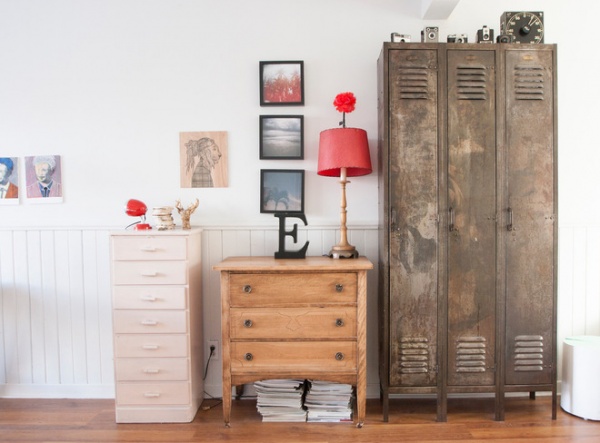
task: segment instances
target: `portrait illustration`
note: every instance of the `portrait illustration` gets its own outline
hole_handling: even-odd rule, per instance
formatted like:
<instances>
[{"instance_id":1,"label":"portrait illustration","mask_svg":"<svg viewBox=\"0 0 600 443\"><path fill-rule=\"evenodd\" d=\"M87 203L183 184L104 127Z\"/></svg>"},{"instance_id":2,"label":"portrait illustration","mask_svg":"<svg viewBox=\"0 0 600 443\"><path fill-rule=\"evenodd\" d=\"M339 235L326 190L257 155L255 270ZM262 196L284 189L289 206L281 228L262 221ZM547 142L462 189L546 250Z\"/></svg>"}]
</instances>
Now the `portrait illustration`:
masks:
<instances>
[{"instance_id":1,"label":"portrait illustration","mask_svg":"<svg viewBox=\"0 0 600 443\"><path fill-rule=\"evenodd\" d=\"M181 188L201 188L224 187L228 187L227 162L227 132L180 132L180 166Z\"/></svg>"},{"instance_id":2,"label":"portrait illustration","mask_svg":"<svg viewBox=\"0 0 600 443\"><path fill-rule=\"evenodd\" d=\"M13 204L18 204L19 200L19 190L18 185L19 181L18 176L18 158L14 157L0 157L0 204L6 205Z\"/></svg>"},{"instance_id":3,"label":"portrait illustration","mask_svg":"<svg viewBox=\"0 0 600 443\"><path fill-rule=\"evenodd\" d=\"M26 198L39 203L62 202L63 195L62 184L62 178L61 157L58 155L40 155L25 157L26 183Z\"/></svg>"}]
</instances>

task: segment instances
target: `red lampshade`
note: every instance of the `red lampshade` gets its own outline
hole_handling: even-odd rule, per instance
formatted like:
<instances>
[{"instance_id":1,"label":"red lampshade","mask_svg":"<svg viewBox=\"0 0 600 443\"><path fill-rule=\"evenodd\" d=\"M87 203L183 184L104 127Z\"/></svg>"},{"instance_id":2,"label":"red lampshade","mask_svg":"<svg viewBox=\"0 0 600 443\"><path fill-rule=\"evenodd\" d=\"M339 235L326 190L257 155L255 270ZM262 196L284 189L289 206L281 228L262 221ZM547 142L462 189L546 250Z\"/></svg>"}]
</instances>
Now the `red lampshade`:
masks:
<instances>
[{"instance_id":1,"label":"red lampshade","mask_svg":"<svg viewBox=\"0 0 600 443\"><path fill-rule=\"evenodd\" d=\"M319 175L339 177L341 168L345 167L347 172L347 176L358 176L370 174L372 170L367 135L365 130L356 128L335 128L322 131L320 135L318 166L317 171Z\"/></svg>"},{"instance_id":2,"label":"red lampshade","mask_svg":"<svg viewBox=\"0 0 600 443\"><path fill-rule=\"evenodd\" d=\"M125 209L126 214L130 216L140 216L140 217L145 215L147 211L147 206L142 201L135 199L131 199L127 201Z\"/></svg>"}]
</instances>

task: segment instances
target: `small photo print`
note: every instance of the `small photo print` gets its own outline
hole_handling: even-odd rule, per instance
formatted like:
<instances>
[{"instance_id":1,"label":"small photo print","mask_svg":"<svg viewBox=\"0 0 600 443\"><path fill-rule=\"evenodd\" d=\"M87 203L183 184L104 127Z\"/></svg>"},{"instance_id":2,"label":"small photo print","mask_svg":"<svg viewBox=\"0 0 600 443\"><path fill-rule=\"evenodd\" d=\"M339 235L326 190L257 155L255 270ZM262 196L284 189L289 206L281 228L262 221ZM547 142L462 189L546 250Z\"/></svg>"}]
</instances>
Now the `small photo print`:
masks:
<instances>
[{"instance_id":1,"label":"small photo print","mask_svg":"<svg viewBox=\"0 0 600 443\"><path fill-rule=\"evenodd\" d=\"M39 155L25 157L26 189L26 196L28 200L33 203L61 203L63 199L61 157L58 155Z\"/></svg>"},{"instance_id":2,"label":"small photo print","mask_svg":"<svg viewBox=\"0 0 600 443\"><path fill-rule=\"evenodd\" d=\"M275 170L263 169L261 172L261 188L260 193L261 197L260 208L260 213L276 213L281 212L304 213L304 170Z\"/></svg>"},{"instance_id":3,"label":"small photo print","mask_svg":"<svg viewBox=\"0 0 600 443\"><path fill-rule=\"evenodd\" d=\"M18 185L19 181L18 172L18 157L0 157L0 205L19 205L19 189Z\"/></svg>"},{"instance_id":4,"label":"small photo print","mask_svg":"<svg viewBox=\"0 0 600 443\"><path fill-rule=\"evenodd\" d=\"M219 131L214 131L210 132L180 132L180 186L183 188L203 188L224 187L228 187L228 176L227 163L228 153L227 132Z\"/></svg>"},{"instance_id":5,"label":"small photo print","mask_svg":"<svg viewBox=\"0 0 600 443\"><path fill-rule=\"evenodd\" d=\"M303 61L261 61L259 65L260 89L260 106L283 106L304 105L304 65Z\"/></svg>"},{"instance_id":6,"label":"small photo print","mask_svg":"<svg viewBox=\"0 0 600 443\"><path fill-rule=\"evenodd\" d=\"M303 116L299 115L260 115L260 159L303 159L304 154L303 143Z\"/></svg>"}]
</instances>

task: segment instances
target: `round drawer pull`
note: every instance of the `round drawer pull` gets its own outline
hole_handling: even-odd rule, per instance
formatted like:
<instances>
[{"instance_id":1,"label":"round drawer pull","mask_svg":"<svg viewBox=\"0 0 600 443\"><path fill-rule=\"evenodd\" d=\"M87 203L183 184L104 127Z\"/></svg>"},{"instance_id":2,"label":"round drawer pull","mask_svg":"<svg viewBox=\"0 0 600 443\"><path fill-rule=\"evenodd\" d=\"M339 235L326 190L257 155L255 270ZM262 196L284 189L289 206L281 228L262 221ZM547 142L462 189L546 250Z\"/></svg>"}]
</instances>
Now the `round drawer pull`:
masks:
<instances>
[{"instance_id":1,"label":"round drawer pull","mask_svg":"<svg viewBox=\"0 0 600 443\"><path fill-rule=\"evenodd\" d=\"M339 361L342 361L344 358L345 357L343 353L341 352L337 352L335 355L335 359Z\"/></svg>"},{"instance_id":2,"label":"round drawer pull","mask_svg":"<svg viewBox=\"0 0 600 443\"><path fill-rule=\"evenodd\" d=\"M253 323L251 319L246 319L244 322L244 327L249 328L253 326Z\"/></svg>"},{"instance_id":3,"label":"round drawer pull","mask_svg":"<svg viewBox=\"0 0 600 443\"><path fill-rule=\"evenodd\" d=\"M338 318L335 323L337 327L341 327L344 326L344 320L342 318Z\"/></svg>"},{"instance_id":4,"label":"round drawer pull","mask_svg":"<svg viewBox=\"0 0 600 443\"><path fill-rule=\"evenodd\" d=\"M343 291L343 285L338 283L338 284L335 285L336 292L338 292L338 293Z\"/></svg>"},{"instance_id":5,"label":"round drawer pull","mask_svg":"<svg viewBox=\"0 0 600 443\"><path fill-rule=\"evenodd\" d=\"M252 286L250 285L244 285L243 287L243 291L248 294L252 292Z\"/></svg>"},{"instance_id":6,"label":"round drawer pull","mask_svg":"<svg viewBox=\"0 0 600 443\"><path fill-rule=\"evenodd\" d=\"M252 353L246 353L244 356L245 360L247 361L251 361L253 360L253 356Z\"/></svg>"}]
</instances>

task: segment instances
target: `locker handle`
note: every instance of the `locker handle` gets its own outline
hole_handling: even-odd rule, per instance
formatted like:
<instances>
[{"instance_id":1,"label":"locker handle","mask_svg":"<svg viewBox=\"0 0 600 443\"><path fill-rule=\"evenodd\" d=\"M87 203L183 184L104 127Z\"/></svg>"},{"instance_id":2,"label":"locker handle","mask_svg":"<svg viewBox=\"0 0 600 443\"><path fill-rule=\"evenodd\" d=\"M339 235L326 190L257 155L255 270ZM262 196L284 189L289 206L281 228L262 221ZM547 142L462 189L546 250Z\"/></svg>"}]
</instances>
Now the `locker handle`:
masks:
<instances>
[{"instance_id":1,"label":"locker handle","mask_svg":"<svg viewBox=\"0 0 600 443\"><path fill-rule=\"evenodd\" d=\"M450 207L449 210L449 232L453 232L456 231L454 220L454 211L453 207Z\"/></svg>"},{"instance_id":2,"label":"locker handle","mask_svg":"<svg viewBox=\"0 0 600 443\"><path fill-rule=\"evenodd\" d=\"M512 208L509 207L507 210L508 212L508 218L507 231L512 231L514 230L513 223L513 213Z\"/></svg>"}]
</instances>

